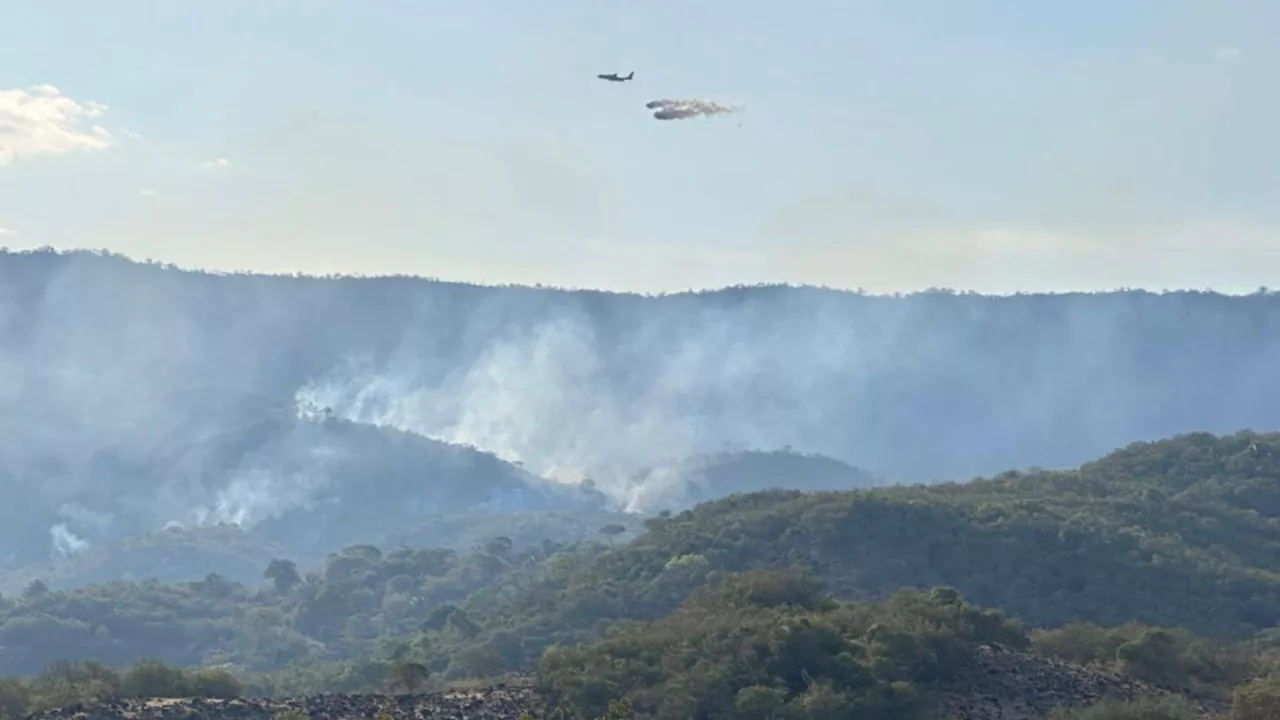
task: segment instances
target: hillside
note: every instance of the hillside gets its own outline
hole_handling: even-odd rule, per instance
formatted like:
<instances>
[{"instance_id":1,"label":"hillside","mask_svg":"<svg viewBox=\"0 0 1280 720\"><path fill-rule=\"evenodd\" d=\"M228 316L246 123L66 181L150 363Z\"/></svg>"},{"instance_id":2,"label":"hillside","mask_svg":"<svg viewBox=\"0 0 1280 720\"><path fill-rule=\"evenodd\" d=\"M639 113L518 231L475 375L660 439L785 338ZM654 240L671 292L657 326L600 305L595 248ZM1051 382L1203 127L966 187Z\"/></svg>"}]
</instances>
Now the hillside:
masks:
<instances>
[{"instance_id":1,"label":"hillside","mask_svg":"<svg viewBox=\"0 0 1280 720\"><path fill-rule=\"evenodd\" d=\"M1161 688L1113 668L1077 665L1030 653L1026 634L997 611L972 605L950 589L898 592L880 604L838 603L818 590L817 585L796 572L756 571L722 577L694 593L671 613L653 622L615 624L597 644L576 647L552 646L537 664L540 683L559 707L569 708L578 719L605 716L613 702L625 700L638 716L675 720L683 718L854 717L887 720L904 717L1025 718L1046 717L1058 707L1080 708L1104 701L1167 700L1201 716L1225 708L1225 703L1192 697L1189 703L1174 690Z\"/></svg>"},{"instance_id":2,"label":"hillside","mask_svg":"<svg viewBox=\"0 0 1280 720\"><path fill-rule=\"evenodd\" d=\"M374 428L330 419L312 428L290 419L261 422L214 436L197 451L191 448L130 472L129 482L142 484L180 467L198 468L212 486L225 468L253 467L255 476L281 478L291 458L305 458L295 465L295 478L304 478L313 491L307 504L284 508L272 506L273 497L223 491L218 496L225 514L186 526L170 521L163 530L113 538L130 527L122 523L112 528L68 522L60 526L84 546L53 560L0 569L0 592L15 594L37 578L54 590L122 580L193 581L214 573L244 585L258 585L262 569L274 557L290 557L306 570L322 566L327 554L358 543L387 547L446 548L465 553L499 536L508 537L518 551L549 541L559 543L601 539L601 527L621 527L621 532L606 537L611 542L629 541L640 528L640 516L609 509L607 498L585 486L551 484L484 453L385 428ZM776 482L801 490L863 487L876 482L865 472L829 458L778 450L773 452L730 452L690 459L670 471L690 488L677 507ZM326 448L324 463L306 460L320 447ZM250 452L233 445L250 441L257 443ZM272 487L283 494L289 489L278 481Z\"/></svg>"},{"instance_id":3,"label":"hillside","mask_svg":"<svg viewBox=\"0 0 1280 720\"><path fill-rule=\"evenodd\" d=\"M1047 717L1062 703L1087 714L1090 702L1167 702L1156 709L1102 709L1096 713L1184 720L1220 711L1233 699L1267 708L1280 702L1280 629L1275 506L1268 491L1280 480L1280 434L1198 434L1130 445L1071 471L1010 473L969 483L804 493L778 490L740 494L644 520L645 532L624 543L631 529L598 529L599 540L574 544L536 543L519 549L510 537L494 537L472 551L354 546L329 556L315 574L276 559L263 572L268 585L255 591L215 576L187 584L119 583L57 593L36 585L0 605L0 673L32 675L56 658L101 660L117 668L152 656L182 667L229 667L263 695L368 692L395 664L413 660L438 683L536 669L540 690L574 719L596 720L621 697L639 714L674 719L696 716L763 717L784 707L804 718L821 706L873 717L927 716L931 708L970 718Z\"/></svg>"},{"instance_id":4,"label":"hillside","mask_svg":"<svg viewBox=\"0 0 1280 720\"><path fill-rule=\"evenodd\" d=\"M582 517L539 539L580 540L618 511L676 511L732 493L777 487L838 490L917 480L957 480L1029 465L1072 466L1129 441L1188 431L1280 427L1280 297L1266 293L1237 298L1205 293L1119 293L995 297L937 292L884 298L814 288L760 287L654 297L541 288L481 287L416 278L321 278L192 272L96 253L0 252L0 493L0 582L9 593L36 576L59 587L128 577L195 581L211 571L246 582L264 557L284 554L307 566L350 544L455 545L422 527L457 524L449 518L549 512ZM246 533L222 548L205 529L223 521ZM162 534L176 524L189 535Z\"/></svg>"},{"instance_id":5,"label":"hillside","mask_svg":"<svg viewBox=\"0 0 1280 720\"><path fill-rule=\"evenodd\" d=\"M44 538L60 522L131 524L129 511L99 486L113 489L156 452L284 410L331 411L334 418L393 427L488 453L571 484L589 477L610 500L642 511L666 508L686 490L665 468L728 448L766 451L789 446L854 465L891 481L959 480L1028 465L1069 468L1127 442L1188 432L1280 427L1280 295L1234 297L1199 292L986 296L940 292L881 298L815 288L749 287L655 297L526 287L481 287L416 278L322 278L194 273L101 253L0 253L0 490L40 494L49 510L2 518ZM181 476L136 487L168 511L209 505L211 488ZM264 479L222 478L259 491Z\"/></svg>"},{"instance_id":6,"label":"hillside","mask_svg":"<svg viewBox=\"0 0 1280 720\"><path fill-rule=\"evenodd\" d=\"M495 534L471 550L352 547L329 556L313 574L302 568L295 580L254 590L215 576L186 584L120 583L66 592L30 591L0 604L0 672L31 673L50 659L101 657L120 664L151 655L183 665L225 661L258 671L349 658L376 650L381 637L422 635L433 670L450 679L525 668L556 642L591 642L618 619L653 620L667 615L698 588L727 572L798 566L813 570L838 597L848 600L880 600L905 587L953 586L975 603L1000 609L1034 627L1059 627L1082 620L1115 627L1134 622L1225 638L1274 637L1280 602L1276 517L1266 491L1280 478L1280 436L1244 433L1231 436L1197 434L1130 446L1069 472L1016 473L960 484L810 493L771 491L737 495L644 520L644 531L632 540L638 524L596 527L594 540L571 545ZM441 519L445 534L455 521Z\"/></svg>"},{"instance_id":7,"label":"hillside","mask_svg":"<svg viewBox=\"0 0 1280 720\"><path fill-rule=\"evenodd\" d=\"M199 435L151 437L146 448L111 446L96 451L80 475L62 474L52 484L22 483L10 475L8 501L0 511L0 537L9 553L7 569L14 570L49 559L75 558L99 547L121 557L141 544L190 561L161 562L152 570L143 562L128 564L146 577L196 580L213 569L239 576L227 563L211 560L160 528L183 528L208 552L261 558L269 552L303 558L318 557L349 544L379 540L393 533L418 528L430 516L459 513L486 514L560 509L592 512L603 507L604 497L580 487L547 483L492 455L401 431L331 419L307 420L274 414L226 428L208 428ZM217 546L222 539L243 546L257 538L263 547L256 552ZM219 524L234 525L249 533L238 537L215 530Z\"/></svg>"},{"instance_id":8,"label":"hillside","mask_svg":"<svg viewBox=\"0 0 1280 720\"><path fill-rule=\"evenodd\" d=\"M136 581L154 579L168 584L198 579L214 574L242 583L258 584L262 570L272 558L289 555L282 548L251 532L229 523L188 529L175 527L90 547L55 561L29 564L10 571L0 571L0 593L16 595L37 579L52 590L69 589L118 581Z\"/></svg>"},{"instance_id":9,"label":"hillside","mask_svg":"<svg viewBox=\"0 0 1280 720\"><path fill-rule=\"evenodd\" d=\"M1078 665L996 645L986 645L978 648L971 660L940 688L936 717L981 720L1052 717L1055 710L1062 708L1082 709L1118 701L1138 703L1146 701L1167 709L1162 715L1202 717L1217 717L1230 706L1226 703L1199 697L1188 703L1175 692L1152 685L1108 667Z\"/></svg>"},{"instance_id":10,"label":"hillside","mask_svg":"<svg viewBox=\"0 0 1280 720\"><path fill-rule=\"evenodd\" d=\"M350 717L554 717L576 720L648 718L671 720L694 718L828 720L851 715L876 720L908 718L1060 718L1108 707L1178 720L1207 717L1226 709L1228 703L1181 688L1171 676L1164 687L1142 679L1163 655L1126 652L1126 666L1077 665L1036 653L1024 632L996 611L972 605L950 589L897 593L882 604L841 603L822 593L813 580L793 571L758 571L722 577L692 595L668 616L648 623L619 623L594 645L550 648L537 664L533 684L516 677L490 687L474 684L425 695L411 691L438 680L418 660L419 646L401 646L394 659L351 664L342 675L364 695L332 690L332 679L312 678L331 691L320 695L279 695L251 678L252 688L222 668L182 671L146 660L122 672L89 663L56 665L29 681L0 680L0 717L52 707L31 718L111 717L166 718L269 718L276 713L301 712L313 720ZM1268 685L1256 696L1274 698L1274 687ZM371 694L379 690L410 690L410 694Z\"/></svg>"},{"instance_id":11,"label":"hillside","mask_svg":"<svg viewBox=\"0 0 1280 720\"><path fill-rule=\"evenodd\" d=\"M999 608L1033 626L1052 627L1083 620L1111 626L1135 621L1162 627L1183 627L1207 635L1242 638L1275 626L1280 619L1280 522L1267 491L1280 481L1280 436L1243 433L1231 436L1187 435L1156 443L1133 445L1073 471L1014 473L967 483L822 493L775 491L738 495L646 521L647 532L629 544L596 557L559 562L520 593L480 591L466 607L476 615L504 620L472 644L501 644L508 635L525 638L526 653L538 654L539 643L596 638L601 623L626 618L660 618L716 573L800 565L814 570L840 598L880 599L904 587L952 586L976 603ZM434 640L446 652L469 643L443 637ZM532 656L518 652L504 655L515 666Z\"/></svg>"}]
</instances>

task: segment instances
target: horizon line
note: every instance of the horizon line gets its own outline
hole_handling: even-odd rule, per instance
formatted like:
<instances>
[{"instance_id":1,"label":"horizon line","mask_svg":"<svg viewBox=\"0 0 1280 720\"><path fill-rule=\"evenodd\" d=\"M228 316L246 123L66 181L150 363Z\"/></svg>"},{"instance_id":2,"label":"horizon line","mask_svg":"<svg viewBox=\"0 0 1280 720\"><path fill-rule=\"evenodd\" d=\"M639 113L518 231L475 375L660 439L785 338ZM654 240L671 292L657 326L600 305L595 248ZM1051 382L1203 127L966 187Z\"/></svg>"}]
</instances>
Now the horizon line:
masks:
<instances>
[{"instance_id":1,"label":"horizon line","mask_svg":"<svg viewBox=\"0 0 1280 720\"><path fill-rule=\"evenodd\" d=\"M542 284L496 283L445 279L437 276L408 274L388 274L277 272L247 269L220 269L185 266L149 257L142 259L105 248L61 248L46 245L32 248L14 249L0 245L0 257L41 255L66 256L89 256L123 261L130 264L186 273L228 277L250 277L321 281L328 280L409 280L446 285L493 289L517 289L572 293L592 293L608 295L656 298L711 294L747 290L813 290L871 298L898 299L923 295L940 295L987 298L1040 297L1062 297L1087 295L1142 294L1157 295L1196 294L1238 298L1266 297L1280 295L1280 291L1264 285L1251 291L1234 293L1210 288L1159 288L1121 286L1108 289L1089 289L1054 291L1017 291L1003 293L935 286L905 291L874 293L860 287L844 288L820 284L781 282L759 282L651 292Z\"/></svg>"}]
</instances>

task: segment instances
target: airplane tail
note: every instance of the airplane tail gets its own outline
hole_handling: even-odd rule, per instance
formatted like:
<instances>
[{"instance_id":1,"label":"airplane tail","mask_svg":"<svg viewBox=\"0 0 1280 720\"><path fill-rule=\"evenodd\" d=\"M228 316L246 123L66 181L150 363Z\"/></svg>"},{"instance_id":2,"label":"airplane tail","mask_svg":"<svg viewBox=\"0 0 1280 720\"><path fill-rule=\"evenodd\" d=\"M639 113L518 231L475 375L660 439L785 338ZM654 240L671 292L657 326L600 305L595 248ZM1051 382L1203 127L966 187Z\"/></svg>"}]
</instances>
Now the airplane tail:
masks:
<instances>
[{"instance_id":1,"label":"airplane tail","mask_svg":"<svg viewBox=\"0 0 1280 720\"><path fill-rule=\"evenodd\" d=\"M634 71L631 71L625 79L630 80L634 78Z\"/></svg>"}]
</instances>

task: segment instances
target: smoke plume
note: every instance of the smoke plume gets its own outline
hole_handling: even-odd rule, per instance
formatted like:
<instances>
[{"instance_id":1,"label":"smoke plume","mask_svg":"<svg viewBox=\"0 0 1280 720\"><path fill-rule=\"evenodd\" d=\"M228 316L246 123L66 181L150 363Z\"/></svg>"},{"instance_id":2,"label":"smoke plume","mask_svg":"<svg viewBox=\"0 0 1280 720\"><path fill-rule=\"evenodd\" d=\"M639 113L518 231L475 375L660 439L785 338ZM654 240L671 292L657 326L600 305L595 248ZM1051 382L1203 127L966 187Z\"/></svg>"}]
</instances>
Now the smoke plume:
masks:
<instances>
[{"instance_id":1,"label":"smoke plume","mask_svg":"<svg viewBox=\"0 0 1280 720\"><path fill-rule=\"evenodd\" d=\"M692 117L730 114L740 111L742 108L704 99L661 99L652 101L646 104L646 108L656 111L652 114L656 119L663 120L683 119Z\"/></svg>"},{"instance_id":2,"label":"smoke plume","mask_svg":"<svg viewBox=\"0 0 1280 720\"><path fill-rule=\"evenodd\" d=\"M656 382L644 388L619 389L590 322L573 312L524 329L514 329L491 339L470 364L450 369L443 378L434 379L431 366L416 361L425 350L410 338L385 365L378 366L368 358L353 359L297 392L298 407L330 407L336 415L358 422L389 426L448 442L481 448L545 478L570 484L592 479L598 489L628 509L641 510L681 492L680 479L670 468L704 446L695 417L680 417L675 407L697 390L689 386L703 375L692 365L707 362L696 347L672 359Z\"/></svg>"},{"instance_id":3,"label":"smoke plume","mask_svg":"<svg viewBox=\"0 0 1280 720\"><path fill-rule=\"evenodd\" d=\"M813 288L759 287L655 297L514 287L480 287L407 278L331 279L192 273L92 254L0 254L0 493L0 545L15 563L47 559L52 538L61 553L178 523L234 523L330 539L309 512L337 521L374 510L353 510L364 501L434 513L493 500L496 488L506 504L526 502L518 489L539 483L489 455L369 427L378 424L486 451L564 485L587 480L617 504L642 511L682 503L689 480L687 457L731 449L793 449L837 458L891 481L962 480L1015 467L1077 465L1130 442L1197 430L1219 432L1280 427L1280 334L1280 295L1140 292L1000 297L934 292L882 298ZM303 422L290 415L292 407L316 408L336 421Z\"/></svg>"},{"instance_id":4,"label":"smoke plume","mask_svg":"<svg viewBox=\"0 0 1280 720\"><path fill-rule=\"evenodd\" d=\"M81 538L72 532L64 522L50 527L49 532L55 557L64 558L90 548L90 543Z\"/></svg>"}]
</instances>

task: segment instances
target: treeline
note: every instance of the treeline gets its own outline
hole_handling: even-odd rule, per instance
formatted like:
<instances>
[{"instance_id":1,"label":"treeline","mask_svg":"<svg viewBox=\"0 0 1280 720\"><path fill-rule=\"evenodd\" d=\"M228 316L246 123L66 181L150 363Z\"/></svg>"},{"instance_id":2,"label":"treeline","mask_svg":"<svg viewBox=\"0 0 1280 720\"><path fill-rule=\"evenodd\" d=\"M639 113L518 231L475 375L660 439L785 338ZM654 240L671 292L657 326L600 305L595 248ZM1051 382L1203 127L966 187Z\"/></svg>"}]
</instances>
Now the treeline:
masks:
<instances>
[{"instance_id":1,"label":"treeline","mask_svg":"<svg viewBox=\"0 0 1280 720\"><path fill-rule=\"evenodd\" d=\"M429 619L487 585L502 586L504 578L541 563L560 549L554 542L516 551L509 538L498 536L468 554L448 549L399 549L385 554L373 546L352 546L330 556L320 572L302 574L291 560L275 559L263 571L264 586L253 588L213 575L194 582L164 584L154 581L111 583L67 591L53 591L37 580L15 599L0 598L0 674L27 675L58 659L93 659L118 668L148 657L185 667L225 664L251 671L278 669L290 664L331 661L371 654L383 638L409 636L420 631ZM605 545L589 542L581 552L602 552ZM464 622L460 613L453 623Z\"/></svg>"},{"instance_id":2,"label":"treeline","mask_svg":"<svg viewBox=\"0 0 1280 720\"><path fill-rule=\"evenodd\" d=\"M697 590L672 613L655 621L617 623L597 643L550 647L536 664L538 681L560 709L576 720L637 716L665 720L720 718L732 720L936 717L950 695L986 697L998 707L1011 699L1000 692L1049 695L1053 720L1187 720L1217 716L1238 720L1272 720L1280 715L1280 643L1205 638L1181 629L1128 624L1110 629L1084 622L1053 630L1027 630L997 610L974 605L950 587L899 591L881 603L840 602L829 595L805 571L755 571L726 575ZM976 659L991 644L1041 658L1048 677L1037 678L1035 668L1019 667L1003 684ZM1071 684L1053 671L1113 679L1112 692L1090 700L1063 691ZM1069 662L1077 669L1067 670L1051 661Z\"/></svg>"},{"instance_id":3,"label":"treeline","mask_svg":"<svg viewBox=\"0 0 1280 720\"><path fill-rule=\"evenodd\" d=\"M16 720L38 711L75 705L80 703L91 704L118 698L192 697L225 698L241 697L246 691L242 681L228 670L216 668L179 669L154 660L144 660L122 672L94 661L78 662L61 661L50 664L35 678L0 678L0 720Z\"/></svg>"},{"instance_id":4,"label":"treeline","mask_svg":"<svg viewBox=\"0 0 1280 720\"><path fill-rule=\"evenodd\" d=\"M671 615L651 623L623 623L611 629L603 640L590 646L552 646L538 664L539 680L561 707L583 720L606 715L613 703L623 702L636 713L665 720L696 718L814 718L855 717L886 720L917 715L927 704L923 689L949 679L965 666L979 643L998 643L1019 648L1029 644L1024 634L998 612L973 606L948 589L900 593L883 604L842 604L828 597L817 582L798 573L762 571L727 577L697 591Z\"/></svg>"},{"instance_id":5,"label":"treeline","mask_svg":"<svg viewBox=\"0 0 1280 720\"><path fill-rule=\"evenodd\" d=\"M934 716L959 694L1007 703L1001 692L1037 693L1037 682L1054 688L1054 720L1190 720L1218 714L1237 720L1268 720L1280 712L1280 662L1273 646L1201 638L1185 631L1130 625L1113 629L1080 623L1058 630L1029 632L999 611L971 604L953 589L904 590L879 603L841 602L827 594L818 580L801 569L726 574L694 592L669 615L653 621L616 623L595 644L551 646L533 666L534 680L561 718L592 720L723 718L727 720L802 720L855 717L890 719ZM419 639L415 642L387 640L372 657L261 674L217 668L183 670L149 659L121 671L93 662L55 662L33 678L0 679L0 720L11 720L45 709L124 698L277 696L335 692L412 692L443 687L427 665L432 650ZM1003 686L977 660L992 645L1079 664L1121 673L1139 684L1114 684L1121 692L1089 701L1061 693L1062 678L1036 678L1034 668Z\"/></svg>"}]
</instances>

